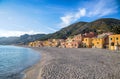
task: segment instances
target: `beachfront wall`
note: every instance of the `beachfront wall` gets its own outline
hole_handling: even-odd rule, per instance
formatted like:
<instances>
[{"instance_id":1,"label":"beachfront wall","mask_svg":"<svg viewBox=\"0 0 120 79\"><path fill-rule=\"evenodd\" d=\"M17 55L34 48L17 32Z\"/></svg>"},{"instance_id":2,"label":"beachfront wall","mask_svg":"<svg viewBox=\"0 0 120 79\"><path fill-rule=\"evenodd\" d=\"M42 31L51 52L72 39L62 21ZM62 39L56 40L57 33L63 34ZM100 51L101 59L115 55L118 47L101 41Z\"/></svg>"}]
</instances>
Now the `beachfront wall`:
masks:
<instances>
[{"instance_id":1,"label":"beachfront wall","mask_svg":"<svg viewBox=\"0 0 120 79\"><path fill-rule=\"evenodd\" d=\"M85 47L91 48L92 46L92 38L84 38L85 39L81 42L85 45Z\"/></svg>"},{"instance_id":2,"label":"beachfront wall","mask_svg":"<svg viewBox=\"0 0 120 79\"><path fill-rule=\"evenodd\" d=\"M92 47L95 48L103 48L104 46L104 42L105 44L104 38L93 38L92 41Z\"/></svg>"},{"instance_id":3,"label":"beachfront wall","mask_svg":"<svg viewBox=\"0 0 120 79\"><path fill-rule=\"evenodd\" d=\"M112 50L118 50L120 46L120 34L116 34L118 35L110 35L109 38L109 49Z\"/></svg>"}]
</instances>

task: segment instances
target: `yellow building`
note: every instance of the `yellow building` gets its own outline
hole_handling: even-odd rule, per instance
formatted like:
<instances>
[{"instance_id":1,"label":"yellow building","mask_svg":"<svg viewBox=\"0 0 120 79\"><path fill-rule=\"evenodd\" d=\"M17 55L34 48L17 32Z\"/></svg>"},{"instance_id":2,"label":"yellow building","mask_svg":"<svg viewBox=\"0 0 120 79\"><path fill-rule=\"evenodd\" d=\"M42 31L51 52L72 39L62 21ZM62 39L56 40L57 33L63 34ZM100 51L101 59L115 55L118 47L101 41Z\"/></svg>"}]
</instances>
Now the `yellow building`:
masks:
<instances>
[{"instance_id":1,"label":"yellow building","mask_svg":"<svg viewBox=\"0 0 120 79\"><path fill-rule=\"evenodd\" d=\"M36 42L30 42L29 45L31 47L36 47Z\"/></svg>"},{"instance_id":2,"label":"yellow building","mask_svg":"<svg viewBox=\"0 0 120 79\"><path fill-rule=\"evenodd\" d=\"M35 42L30 42L28 45L28 46L33 47L43 47L44 45L43 46L43 41L33 41Z\"/></svg>"},{"instance_id":3,"label":"yellow building","mask_svg":"<svg viewBox=\"0 0 120 79\"><path fill-rule=\"evenodd\" d=\"M60 40L58 39L52 39L52 47L58 47L60 43Z\"/></svg>"},{"instance_id":4,"label":"yellow building","mask_svg":"<svg viewBox=\"0 0 120 79\"><path fill-rule=\"evenodd\" d=\"M103 48L104 46L104 42L105 44L104 39L105 38L92 38L92 47L97 48Z\"/></svg>"},{"instance_id":5,"label":"yellow building","mask_svg":"<svg viewBox=\"0 0 120 79\"><path fill-rule=\"evenodd\" d=\"M83 44L84 45L89 48L93 47L92 46L92 38L84 38L82 42Z\"/></svg>"},{"instance_id":6,"label":"yellow building","mask_svg":"<svg viewBox=\"0 0 120 79\"><path fill-rule=\"evenodd\" d=\"M109 38L109 49L111 50L115 50L119 49L120 43L120 34L115 34L117 35L110 35Z\"/></svg>"},{"instance_id":7,"label":"yellow building","mask_svg":"<svg viewBox=\"0 0 120 79\"><path fill-rule=\"evenodd\" d=\"M43 42L43 45L46 47L51 47L52 46L52 42L48 40L47 40Z\"/></svg>"},{"instance_id":8,"label":"yellow building","mask_svg":"<svg viewBox=\"0 0 120 79\"><path fill-rule=\"evenodd\" d=\"M28 45L28 46L33 47L33 42L30 42Z\"/></svg>"}]
</instances>

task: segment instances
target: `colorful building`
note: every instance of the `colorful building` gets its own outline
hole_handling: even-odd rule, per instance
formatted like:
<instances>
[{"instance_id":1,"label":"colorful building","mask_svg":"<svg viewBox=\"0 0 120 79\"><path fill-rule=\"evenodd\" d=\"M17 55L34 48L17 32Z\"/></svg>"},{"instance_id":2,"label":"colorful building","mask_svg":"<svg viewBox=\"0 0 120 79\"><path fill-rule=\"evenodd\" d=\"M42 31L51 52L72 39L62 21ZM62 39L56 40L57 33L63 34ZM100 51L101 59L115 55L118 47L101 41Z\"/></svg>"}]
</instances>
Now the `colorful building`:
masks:
<instances>
[{"instance_id":1,"label":"colorful building","mask_svg":"<svg viewBox=\"0 0 120 79\"><path fill-rule=\"evenodd\" d=\"M59 39L53 39L51 42L51 46L54 47L59 47L60 43L61 40Z\"/></svg>"},{"instance_id":2,"label":"colorful building","mask_svg":"<svg viewBox=\"0 0 120 79\"><path fill-rule=\"evenodd\" d=\"M58 47L62 48L66 48L66 42L65 41L61 41L60 44L60 46Z\"/></svg>"},{"instance_id":3,"label":"colorful building","mask_svg":"<svg viewBox=\"0 0 120 79\"><path fill-rule=\"evenodd\" d=\"M104 39L105 38L92 38L92 47L95 48L104 48L104 42L105 44Z\"/></svg>"},{"instance_id":4,"label":"colorful building","mask_svg":"<svg viewBox=\"0 0 120 79\"><path fill-rule=\"evenodd\" d=\"M84 33L83 36L85 37L92 38L97 36L98 35L93 32L88 32L90 33Z\"/></svg>"},{"instance_id":5,"label":"colorful building","mask_svg":"<svg viewBox=\"0 0 120 79\"><path fill-rule=\"evenodd\" d=\"M79 48L81 43L82 42L77 41L73 41L72 43L71 41L71 47L74 48Z\"/></svg>"},{"instance_id":6,"label":"colorful building","mask_svg":"<svg viewBox=\"0 0 120 79\"><path fill-rule=\"evenodd\" d=\"M28 45L28 46L33 47L44 47L42 46L49 47L54 47L69 48L78 48L82 46L89 48L109 48L111 50L119 50L120 48L120 34L113 35L112 33L104 33L97 36L92 32L89 33L81 34L70 37L65 40L63 39L49 39L45 41L38 41L30 42Z\"/></svg>"},{"instance_id":7,"label":"colorful building","mask_svg":"<svg viewBox=\"0 0 120 79\"><path fill-rule=\"evenodd\" d=\"M52 41L50 40L45 40L47 41L43 41L43 46L47 47L51 47L52 45Z\"/></svg>"},{"instance_id":8,"label":"colorful building","mask_svg":"<svg viewBox=\"0 0 120 79\"><path fill-rule=\"evenodd\" d=\"M34 47L34 42L31 42L27 45L30 47Z\"/></svg>"},{"instance_id":9,"label":"colorful building","mask_svg":"<svg viewBox=\"0 0 120 79\"><path fill-rule=\"evenodd\" d=\"M30 42L28 45L31 47L43 47L43 42L41 41L33 41L35 42Z\"/></svg>"},{"instance_id":10,"label":"colorful building","mask_svg":"<svg viewBox=\"0 0 120 79\"><path fill-rule=\"evenodd\" d=\"M120 47L120 34L115 34L117 35L110 35L109 38L109 49L112 50L118 50Z\"/></svg>"},{"instance_id":11,"label":"colorful building","mask_svg":"<svg viewBox=\"0 0 120 79\"><path fill-rule=\"evenodd\" d=\"M78 34L80 35L75 35L73 38L74 41L82 42L82 41L84 37L82 34Z\"/></svg>"},{"instance_id":12,"label":"colorful building","mask_svg":"<svg viewBox=\"0 0 120 79\"><path fill-rule=\"evenodd\" d=\"M83 48L84 46L90 48L92 47L92 38L84 38L84 40L82 42Z\"/></svg>"},{"instance_id":13,"label":"colorful building","mask_svg":"<svg viewBox=\"0 0 120 79\"><path fill-rule=\"evenodd\" d=\"M68 48L72 48L72 42L75 41L71 38L67 38L65 41L65 47Z\"/></svg>"},{"instance_id":14,"label":"colorful building","mask_svg":"<svg viewBox=\"0 0 120 79\"><path fill-rule=\"evenodd\" d=\"M104 38L104 48L109 48L109 36L114 34L110 32L106 32L108 33L104 33L97 36L97 38Z\"/></svg>"}]
</instances>

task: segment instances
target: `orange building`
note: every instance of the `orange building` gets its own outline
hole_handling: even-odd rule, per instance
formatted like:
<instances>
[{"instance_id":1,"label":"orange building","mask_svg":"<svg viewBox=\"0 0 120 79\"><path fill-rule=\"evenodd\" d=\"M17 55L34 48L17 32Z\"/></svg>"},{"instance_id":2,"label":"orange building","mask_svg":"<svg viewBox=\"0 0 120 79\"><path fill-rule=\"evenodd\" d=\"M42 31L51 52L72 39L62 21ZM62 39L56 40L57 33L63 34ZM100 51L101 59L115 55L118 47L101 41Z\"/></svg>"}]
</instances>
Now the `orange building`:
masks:
<instances>
[{"instance_id":1,"label":"orange building","mask_svg":"<svg viewBox=\"0 0 120 79\"><path fill-rule=\"evenodd\" d=\"M93 38L92 41L92 47L97 48L104 48L104 42L105 44L104 39L105 38Z\"/></svg>"},{"instance_id":2,"label":"orange building","mask_svg":"<svg viewBox=\"0 0 120 79\"><path fill-rule=\"evenodd\" d=\"M92 47L92 38L84 38L84 40L82 42L83 46L90 48Z\"/></svg>"},{"instance_id":3,"label":"orange building","mask_svg":"<svg viewBox=\"0 0 120 79\"><path fill-rule=\"evenodd\" d=\"M120 47L120 34L115 34L117 35L110 35L109 38L109 49L112 50L118 50Z\"/></svg>"},{"instance_id":4,"label":"orange building","mask_svg":"<svg viewBox=\"0 0 120 79\"><path fill-rule=\"evenodd\" d=\"M52 45L52 44L51 40L45 40L47 41L43 41L43 46L47 47L51 47Z\"/></svg>"},{"instance_id":5,"label":"orange building","mask_svg":"<svg viewBox=\"0 0 120 79\"><path fill-rule=\"evenodd\" d=\"M34 42L31 42L27 45L30 47L34 47Z\"/></svg>"},{"instance_id":6,"label":"orange building","mask_svg":"<svg viewBox=\"0 0 120 79\"><path fill-rule=\"evenodd\" d=\"M33 47L43 47L43 42L41 41L33 41L35 42L30 42L28 45L28 46Z\"/></svg>"}]
</instances>

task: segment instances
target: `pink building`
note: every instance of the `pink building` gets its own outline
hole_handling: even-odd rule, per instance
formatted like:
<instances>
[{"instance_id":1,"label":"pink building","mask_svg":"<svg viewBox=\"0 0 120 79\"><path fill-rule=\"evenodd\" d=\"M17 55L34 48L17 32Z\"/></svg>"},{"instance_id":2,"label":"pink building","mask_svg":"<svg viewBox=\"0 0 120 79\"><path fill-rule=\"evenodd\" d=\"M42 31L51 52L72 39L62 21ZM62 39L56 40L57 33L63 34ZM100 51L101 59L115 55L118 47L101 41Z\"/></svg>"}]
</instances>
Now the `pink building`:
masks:
<instances>
[{"instance_id":1,"label":"pink building","mask_svg":"<svg viewBox=\"0 0 120 79\"><path fill-rule=\"evenodd\" d=\"M89 33L82 34L85 36L83 37L87 37L92 38L97 36L98 35L93 32L89 32Z\"/></svg>"}]
</instances>

